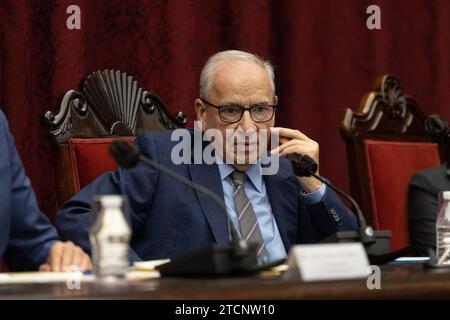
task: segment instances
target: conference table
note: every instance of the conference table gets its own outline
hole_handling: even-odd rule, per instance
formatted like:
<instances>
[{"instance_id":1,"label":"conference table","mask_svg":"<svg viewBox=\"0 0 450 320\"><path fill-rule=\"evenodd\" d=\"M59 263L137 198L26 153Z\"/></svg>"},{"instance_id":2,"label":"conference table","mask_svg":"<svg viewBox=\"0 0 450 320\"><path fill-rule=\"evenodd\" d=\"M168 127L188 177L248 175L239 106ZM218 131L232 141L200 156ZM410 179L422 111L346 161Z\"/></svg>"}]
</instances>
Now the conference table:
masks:
<instances>
[{"instance_id":1,"label":"conference table","mask_svg":"<svg viewBox=\"0 0 450 320\"><path fill-rule=\"evenodd\" d=\"M422 263L395 263L381 266L381 276L380 289L369 289L367 285L367 279L360 279L333 281L309 282L303 282L297 272L282 273L220 278L195 278L163 277L134 281L121 281L114 284L103 283L95 281L81 282L78 289L70 288L65 281L50 283L22 283L0 284L0 299L146 299L155 300L162 299L179 300L211 299L232 300L249 299L253 300L266 299L412 299L450 299L450 269L430 269L424 268Z\"/></svg>"}]
</instances>

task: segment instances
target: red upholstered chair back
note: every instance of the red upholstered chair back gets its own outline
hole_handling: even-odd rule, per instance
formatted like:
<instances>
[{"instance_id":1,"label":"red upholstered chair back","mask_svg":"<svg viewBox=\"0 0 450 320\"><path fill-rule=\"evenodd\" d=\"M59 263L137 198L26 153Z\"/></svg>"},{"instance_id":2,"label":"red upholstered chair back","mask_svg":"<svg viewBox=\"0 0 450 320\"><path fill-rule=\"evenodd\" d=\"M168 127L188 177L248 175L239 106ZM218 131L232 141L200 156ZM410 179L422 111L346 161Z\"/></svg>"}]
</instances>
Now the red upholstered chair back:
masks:
<instances>
[{"instance_id":1,"label":"red upholstered chair back","mask_svg":"<svg viewBox=\"0 0 450 320\"><path fill-rule=\"evenodd\" d=\"M391 245L394 250L403 248L409 246L408 217L408 186L411 176L416 172L426 168L440 166L440 161L439 152L437 144L431 143L378 141L374 140L365 140L363 143L367 161L369 189L371 193L371 199L373 210L372 225L375 229L388 230L392 231Z\"/></svg>"},{"instance_id":2,"label":"red upholstered chair back","mask_svg":"<svg viewBox=\"0 0 450 320\"><path fill-rule=\"evenodd\" d=\"M410 178L414 173L425 168L438 166L441 161L441 152L436 144L431 143L428 138L424 126L426 117L412 97L404 95L399 82L394 76L384 75L376 80L374 90L364 95L357 111L346 109L340 129L346 144L349 168L351 192L361 206L368 223L378 230L390 230L392 234L391 241L392 250L401 249L409 245L408 219L408 186Z\"/></svg>"},{"instance_id":3,"label":"red upholstered chair back","mask_svg":"<svg viewBox=\"0 0 450 320\"><path fill-rule=\"evenodd\" d=\"M49 111L45 114L46 121L50 128L50 133L55 146L57 158L57 177L58 199L60 205L70 198L83 187L104 172L113 170L117 167L114 160L109 156L108 149L113 140L120 139L132 142L137 134L144 131L172 129L185 126L187 117L181 111L175 116L171 114L162 99L150 91L144 91L132 77L123 72L111 70L104 70L91 73L80 84L80 90L71 90L65 93L57 114Z\"/></svg>"},{"instance_id":4,"label":"red upholstered chair back","mask_svg":"<svg viewBox=\"0 0 450 320\"><path fill-rule=\"evenodd\" d=\"M72 169L73 183L76 193L100 175L108 171L112 171L116 169L117 165L113 158L109 154L108 148L114 140L122 140L130 143L134 141L136 137L132 136L131 137L109 138L94 138L92 139L76 138L69 139L70 160Z\"/></svg>"}]
</instances>

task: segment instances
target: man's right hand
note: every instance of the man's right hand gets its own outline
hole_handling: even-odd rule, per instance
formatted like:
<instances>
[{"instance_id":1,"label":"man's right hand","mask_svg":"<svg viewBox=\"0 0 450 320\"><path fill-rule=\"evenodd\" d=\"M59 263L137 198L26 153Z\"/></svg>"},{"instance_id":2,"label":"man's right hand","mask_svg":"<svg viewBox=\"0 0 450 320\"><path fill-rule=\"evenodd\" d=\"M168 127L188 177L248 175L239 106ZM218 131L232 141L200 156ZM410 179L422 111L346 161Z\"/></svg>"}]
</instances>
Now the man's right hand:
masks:
<instances>
[{"instance_id":1,"label":"man's right hand","mask_svg":"<svg viewBox=\"0 0 450 320\"><path fill-rule=\"evenodd\" d=\"M46 263L40 266L39 271L56 272L61 272L72 271L76 268L78 268L82 271L91 270L92 266L90 258L82 249L74 244L70 241L65 242L57 241L51 248L48 258Z\"/></svg>"}]
</instances>

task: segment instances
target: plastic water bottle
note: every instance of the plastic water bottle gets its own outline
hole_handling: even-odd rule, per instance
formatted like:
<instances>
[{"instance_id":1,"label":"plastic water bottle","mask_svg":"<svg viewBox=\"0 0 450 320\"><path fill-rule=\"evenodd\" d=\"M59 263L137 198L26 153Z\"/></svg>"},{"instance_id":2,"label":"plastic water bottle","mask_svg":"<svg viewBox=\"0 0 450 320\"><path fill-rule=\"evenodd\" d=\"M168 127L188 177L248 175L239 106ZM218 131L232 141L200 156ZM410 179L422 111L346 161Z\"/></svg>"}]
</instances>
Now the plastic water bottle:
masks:
<instances>
[{"instance_id":1,"label":"plastic water bottle","mask_svg":"<svg viewBox=\"0 0 450 320\"><path fill-rule=\"evenodd\" d=\"M119 195L108 195L95 197L93 205L94 223L90 232L90 238L94 271L97 279L109 281L124 278L129 269L129 257L128 255L131 232L129 224L123 213L124 197Z\"/></svg>"},{"instance_id":2,"label":"plastic water bottle","mask_svg":"<svg viewBox=\"0 0 450 320\"><path fill-rule=\"evenodd\" d=\"M446 265L450 264L450 191L444 191L440 195L437 220L436 225L436 230L437 244L436 248L437 264L440 265Z\"/></svg>"}]
</instances>

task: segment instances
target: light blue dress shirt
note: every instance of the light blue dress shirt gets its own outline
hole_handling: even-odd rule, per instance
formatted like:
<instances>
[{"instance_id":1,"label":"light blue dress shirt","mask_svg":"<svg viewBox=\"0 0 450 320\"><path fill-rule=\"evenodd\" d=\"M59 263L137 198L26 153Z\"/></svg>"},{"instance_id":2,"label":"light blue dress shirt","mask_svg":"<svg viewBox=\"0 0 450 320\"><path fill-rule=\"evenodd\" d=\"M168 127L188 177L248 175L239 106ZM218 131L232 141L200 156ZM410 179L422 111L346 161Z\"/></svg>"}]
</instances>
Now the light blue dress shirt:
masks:
<instances>
[{"instance_id":1,"label":"light blue dress shirt","mask_svg":"<svg viewBox=\"0 0 450 320\"><path fill-rule=\"evenodd\" d=\"M285 258L287 254L278 229L267 194L266 187L261 172L261 165L258 163L250 166L246 172L248 178L245 183L244 189L254 209L264 242L268 251L270 260L275 260ZM240 234L240 226L238 217L235 206L234 200L232 195L235 188L230 174L236 169L234 167L224 163L218 163L224 196L225 204L232 222L233 222ZM319 189L312 193L302 195L306 203L311 204L320 202L327 188L324 183Z\"/></svg>"}]
</instances>

